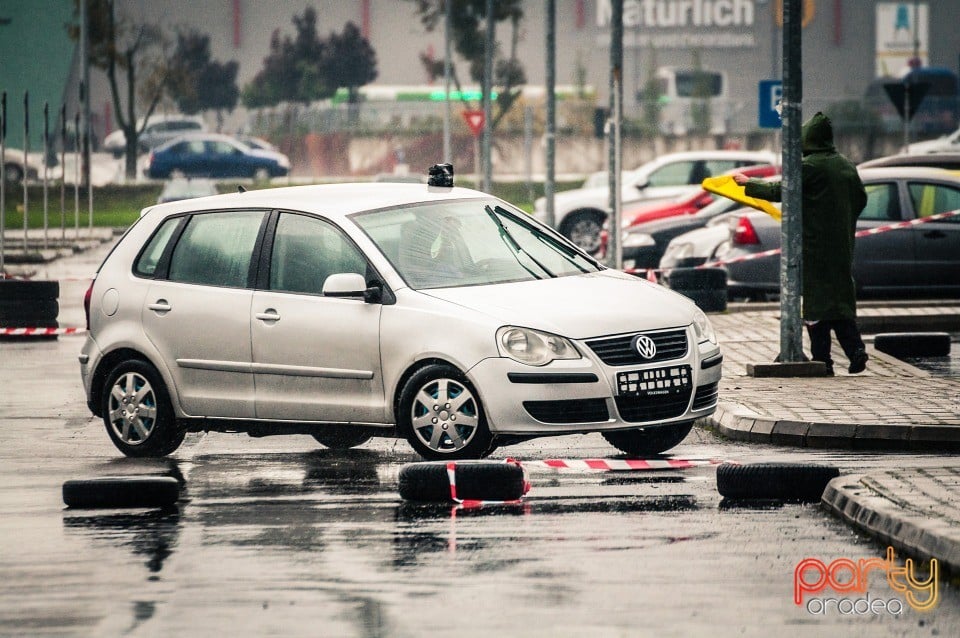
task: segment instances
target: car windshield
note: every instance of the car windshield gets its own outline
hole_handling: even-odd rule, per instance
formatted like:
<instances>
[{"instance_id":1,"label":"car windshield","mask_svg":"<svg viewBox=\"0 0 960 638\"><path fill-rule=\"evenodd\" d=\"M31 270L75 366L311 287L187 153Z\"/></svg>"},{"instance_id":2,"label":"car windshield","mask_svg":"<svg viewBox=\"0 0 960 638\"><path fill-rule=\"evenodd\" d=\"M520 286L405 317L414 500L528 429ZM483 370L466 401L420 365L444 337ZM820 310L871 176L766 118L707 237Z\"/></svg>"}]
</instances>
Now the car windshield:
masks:
<instances>
[{"instance_id":1,"label":"car windshield","mask_svg":"<svg viewBox=\"0 0 960 638\"><path fill-rule=\"evenodd\" d=\"M505 206L497 200L476 199L424 204L358 214L352 218L384 254L404 280L414 289L448 288L532 280L598 272L602 266L555 234L534 224L525 213Z\"/></svg>"}]
</instances>

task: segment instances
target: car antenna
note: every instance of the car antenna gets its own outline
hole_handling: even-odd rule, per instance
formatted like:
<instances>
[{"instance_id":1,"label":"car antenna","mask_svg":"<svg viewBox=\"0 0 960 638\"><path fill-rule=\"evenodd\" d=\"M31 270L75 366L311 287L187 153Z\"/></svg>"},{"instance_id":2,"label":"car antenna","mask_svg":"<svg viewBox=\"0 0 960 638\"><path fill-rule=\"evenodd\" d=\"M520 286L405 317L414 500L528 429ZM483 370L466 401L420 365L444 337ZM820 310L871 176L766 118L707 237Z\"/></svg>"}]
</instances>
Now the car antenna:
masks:
<instances>
[{"instance_id":1,"label":"car antenna","mask_svg":"<svg viewBox=\"0 0 960 638\"><path fill-rule=\"evenodd\" d=\"M238 185L238 193L245 193L247 190L242 184L240 185Z\"/></svg>"}]
</instances>

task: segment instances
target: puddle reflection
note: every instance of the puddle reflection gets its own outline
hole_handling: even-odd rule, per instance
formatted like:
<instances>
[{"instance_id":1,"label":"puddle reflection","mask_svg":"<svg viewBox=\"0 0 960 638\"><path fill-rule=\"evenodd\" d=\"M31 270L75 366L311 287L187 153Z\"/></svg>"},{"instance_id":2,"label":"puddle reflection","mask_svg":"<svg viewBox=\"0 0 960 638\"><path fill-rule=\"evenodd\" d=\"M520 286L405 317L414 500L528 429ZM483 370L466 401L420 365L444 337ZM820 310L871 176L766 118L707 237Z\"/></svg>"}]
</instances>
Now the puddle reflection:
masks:
<instances>
[{"instance_id":1,"label":"puddle reflection","mask_svg":"<svg viewBox=\"0 0 960 638\"><path fill-rule=\"evenodd\" d=\"M81 533L88 536L98 543L127 549L135 555L146 559L145 565L150 572L155 574L161 571L165 561L175 552L181 531L181 516L178 507L159 510L141 511L132 513L86 514L72 514L73 510L65 510L64 527L71 533ZM87 512L92 510L76 510Z\"/></svg>"}]
</instances>

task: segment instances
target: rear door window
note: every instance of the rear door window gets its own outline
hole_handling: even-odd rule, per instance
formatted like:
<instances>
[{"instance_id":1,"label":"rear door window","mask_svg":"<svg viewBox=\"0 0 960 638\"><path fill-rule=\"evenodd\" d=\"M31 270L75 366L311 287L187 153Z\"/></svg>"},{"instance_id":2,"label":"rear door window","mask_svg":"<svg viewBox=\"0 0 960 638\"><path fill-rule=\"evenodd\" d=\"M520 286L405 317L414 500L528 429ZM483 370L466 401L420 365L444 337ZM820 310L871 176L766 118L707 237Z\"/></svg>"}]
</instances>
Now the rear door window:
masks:
<instances>
[{"instance_id":1,"label":"rear door window","mask_svg":"<svg viewBox=\"0 0 960 638\"><path fill-rule=\"evenodd\" d=\"M901 219L900 207L898 201L896 183L875 183L866 185L867 202L859 217L860 221L888 221Z\"/></svg>"},{"instance_id":2,"label":"rear door window","mask_svg":"<svg viewBox=\"0 0 960 638\"><path fill-rule=\"evenodd\" d=\"M250 279L250 267L256 242L264 216L263 211L231 211L219 213L199 214L192 217L173 251L170 262L168 278L172 281L224 287L248 287Z\"/></svg>"}]
</instances>

